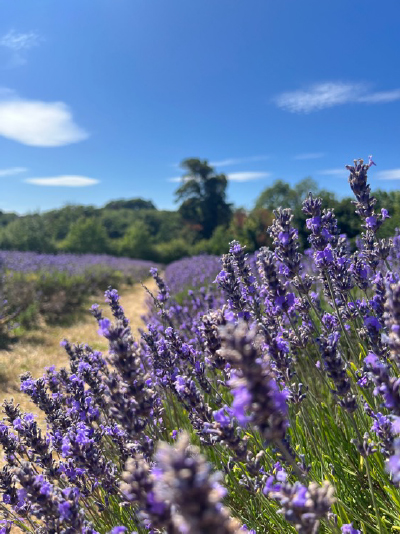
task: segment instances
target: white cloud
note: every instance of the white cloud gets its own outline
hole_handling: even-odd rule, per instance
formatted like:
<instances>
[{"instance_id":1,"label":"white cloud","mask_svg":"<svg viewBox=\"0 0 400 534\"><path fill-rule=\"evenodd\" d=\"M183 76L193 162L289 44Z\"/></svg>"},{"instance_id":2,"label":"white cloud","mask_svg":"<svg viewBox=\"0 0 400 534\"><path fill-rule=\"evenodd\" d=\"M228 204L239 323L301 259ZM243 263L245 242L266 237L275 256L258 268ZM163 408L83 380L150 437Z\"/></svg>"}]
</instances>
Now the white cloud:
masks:
<instances>
[{"instance_id":1,"label":"white cloud","mask_svg":"<svg viewBox=\"0 0 400 534\"><path fill-rule=\"evenodd\" d=\"M0 170L0 177L16 175L22 173L26 172L28 169L24 167L11 167L13 168L1 169Z\"/></svg>"},{"instance_id":2,"label":"white cloud","mask_svg":"<svg viewBox=\"0 0 400 534\"><path fill-rule=\"evenodd\" d=\"M348 171L344 168L337 168L335 169L330 169L322 170L318 172L319 175L332 176L346 176L347 173L348 175Z\"/></svg>"},{"instance_id":3,"label":"white cloud","mask_svg":"<svg viewBox=\"0 0 400 534\"><path fill-rule=\"evenodd\" d=\"M378 172L376 176L377 176L378 179L383 180L400 180L400 168L396 168L398 169L392 169Z\"/></svg>"},{"instance_id":4,"label":"white cloud","mask_svg":"<svg viewBox=\"0 0 400 534\"><path fill-rule=\"evenodd\" d=\"M12 29L0 39L0 46L8 48L14 51L19 52L23 50L27 50L33 47L38 46L41 40L40 36L35 32L31 31L26 33L19 33Z\"/></svg>"},{"instance_id":5,"label":"white cloud","mask_svg":"<svg viewBox=\"0 0 400 534\"><path fill-rule=\"evenodd\" d=\"M69 175L61 175L63 176L50 177L46 177L28 178L24 180L27 183L42 186L72 187L82 187L94 185L100 182L99 180L83 176Z\"/></svg>"},{"instance_id":6,"label":"white cloud","mask_svg":"<svg viewBox=\"0 0 400 534\"><path fill-rule=\"evenodd\" d=\"M179 183L186 180L187 181L187 179L186 179L182 176L183 177L173 177L168 179L169 182L178 183Z\"/></svg>"},{"instance_id":7,"label":"white cloud","mask_svg":"<svg viewBox=\"0 0 400 534\"><path fill-rule=\"evenodd\" d=\"M308 113L335 106L350 103L383 103L392 102L400 99L400 90L396 90L384 92L369 92L366 84L358 83L327 82L325 83L315 84L307 89L290 92L286 92L278 96L274 100L275 104L282 109L294 113Z\"/></svg>"},{"instance_id":8,"label":"white cloud","mask_svg":"<svg viewBox=\"0 0 400 534\"><path fill-rule=\"evenodd\" d=\"M227 176L228 180L232 181L241 182L245 182L258 179L265 178L271 176L271 173L265 172L259 172L245 171L243 172L229 173Z\"/></svg>"},{"instance_id":9,"label":"white cloud","mask_svg":"<svg viewBox=\"0 0 400 534\"><path fill-rule=\"evenodd\" d=\"M316 159L321 158L325 156L325 154L323 153L317 152L319 153L307 153L299 154L294 157L295 160L303 160Z\"/></svg>"},{"instance_id":10,"label":"white cloud","mask_svg":"<svg viewBox=\"0 0 400 534\"><path fill-rule=\"evenodd\" d=\"M62 102L47 102L30 100L18 98L15 94L6 91L0 94L0 135L29 146L51 147L68 145L85 139L90 135L80 127L74 123L71 112L66 104Z\"/></svg>"}]
</instances>

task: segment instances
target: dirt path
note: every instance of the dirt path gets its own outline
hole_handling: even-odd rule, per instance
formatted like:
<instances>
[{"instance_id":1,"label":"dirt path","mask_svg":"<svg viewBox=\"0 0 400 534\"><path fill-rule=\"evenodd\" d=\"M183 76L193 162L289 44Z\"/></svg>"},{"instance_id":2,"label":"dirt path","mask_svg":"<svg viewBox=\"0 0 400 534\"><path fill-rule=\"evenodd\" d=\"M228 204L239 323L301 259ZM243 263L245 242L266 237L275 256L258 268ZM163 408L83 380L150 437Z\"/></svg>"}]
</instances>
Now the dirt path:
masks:
<instances>
[{"instance_id":1,"label":"dirt path","mask_svg":"<svg viewBox=\"0 0 400 534\"><path fill-rule=\"evenodd\" d=\"M64 350L60 345L60 341L65 338L74 343L86 343L96 350L106 351L107 345L104 339L98 335L96 322L88 310L77 323L67 327L47 327L25 335L23 339L8 349L0 351L0 404L4 398L14 398L15 402L20 403L22 409L32 411L33 404L19 390L19 375L24 372L30 371L34 377L41 376L45 367L53 365L60 367L68 365L68 358ZM121 303L127 316L131 322L132 329L135 335L137 330L143 323L141 317L146 311L146 291L138 284L122 292ZM110 317L108 307L104 302L102 296L91 299L92 303L96 302L100 304L104 311L104 315ZM154 280L146 280L146 285L153 293L155 289Z\"/></svg>"}]
</instances>

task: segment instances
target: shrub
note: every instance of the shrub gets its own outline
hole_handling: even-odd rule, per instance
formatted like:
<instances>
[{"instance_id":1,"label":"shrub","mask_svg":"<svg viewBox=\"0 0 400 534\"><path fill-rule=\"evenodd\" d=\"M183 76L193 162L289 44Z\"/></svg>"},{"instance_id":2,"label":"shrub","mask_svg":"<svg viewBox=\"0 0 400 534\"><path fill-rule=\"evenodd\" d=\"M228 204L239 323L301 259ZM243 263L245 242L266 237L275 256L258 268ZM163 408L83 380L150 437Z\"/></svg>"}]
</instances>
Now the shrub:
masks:
<instances>
[{"instance_id":1,"label":"shrub","mask_svg":"<svg viewBox=\"0 0 400 534\"><path fill-rule=\"evenodd\" d=\"M159 263L168 264L181 258L186 257L191 255L191 249L190 244L181 239L173 239L171 241L159 244L155 246L157 260Z\"/></svg>"}]
</instances>

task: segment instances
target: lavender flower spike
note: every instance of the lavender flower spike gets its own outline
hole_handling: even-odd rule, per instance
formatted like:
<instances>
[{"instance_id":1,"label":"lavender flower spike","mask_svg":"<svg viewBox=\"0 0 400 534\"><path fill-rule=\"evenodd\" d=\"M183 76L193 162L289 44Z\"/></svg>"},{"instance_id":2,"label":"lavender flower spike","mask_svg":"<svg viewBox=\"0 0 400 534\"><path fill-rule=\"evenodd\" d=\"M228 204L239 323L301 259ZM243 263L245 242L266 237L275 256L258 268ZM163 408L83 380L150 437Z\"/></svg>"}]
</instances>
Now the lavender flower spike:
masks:
<instances>
[{"instance_id":1,"label":"lavender flower spike","mask_svg":"<svg viewBox=\"0 0 400 534\"><path fill-rule=\"evenodd\" d=\"M390 284L387 288L384 318L388 333L388 343L391 350L391 358L398 363L400 363L400 282Z\"/></svg>"},{"instance_id":2,"label":"lavender flower spike","mask_svg":"<svg viewBox=\"0 0 400 534\"><path fill-rule=\"evenodd\" d=\"M176 444L172 446L165 443L161 444L156 455L156 460L158 477L155 487L155 493L157 500L170 502L176 509L176 513L173 518L179 532L190 532L190 534L240 534L241 526L237 520L230 517L227 510L220 503L225 494L225 490L218 483L218 475L211 474L211 468L196 447L190 447L188 434L182 434Z\"/></svg>"},{"instance_id":3,"label":"lavender flower spike","mask_svg":"<svg viewBox=\"0 0 400 534\"><path fill-rule=\"evenodd\" d=\"M327 517L332 505L335 501L334 496L334 488L326 481L322 487L313 482L307 487L297 481L293 486L285 481L274 484L270 477L264 490L264 494L280 503L281 507L280 513L284 514L286 520L294 524L296 531L302 534L316 534L319 530L320 520Z\"/></svg>"},{"instance_id":4,"label":"lavender flower spike","mask_svg":"<svg viewBox=\"0 0 400 534\"><path fill-rule=\"evenodd\" d=\"M280 390L267 358L263 357L260 349L261 339L257 338L256 329L249 330L245 322L240 322L238 326L230 325L221 328L222 347L219 351L221 355L238 373L231 382L235 399L233 404L234 414L243 424L247 422L245 411L251 412L251 421L260 431L264 439L268 442L284 439L288 425L287 414L286 393Z\"/></svg>"}]
</instances>

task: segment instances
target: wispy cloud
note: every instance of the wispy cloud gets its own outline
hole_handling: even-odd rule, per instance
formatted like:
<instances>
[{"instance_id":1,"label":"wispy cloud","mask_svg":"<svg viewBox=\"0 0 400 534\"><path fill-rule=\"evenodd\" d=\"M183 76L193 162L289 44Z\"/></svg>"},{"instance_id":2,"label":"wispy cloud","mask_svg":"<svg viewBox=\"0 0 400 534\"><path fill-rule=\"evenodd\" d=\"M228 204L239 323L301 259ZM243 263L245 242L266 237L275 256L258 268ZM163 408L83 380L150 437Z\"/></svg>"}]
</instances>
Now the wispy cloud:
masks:
<instances>
[{"instance_id":1,"label":"wispy cloud","mask_svg":"<svg viewBox=\"0 0 400 534\"><path fill-rule=\"evenodd\" d=\"M266 172L244 171L242 172L229 173L225 175L229 181L238 182L245 182L270 177L272 173ZM190 177L173 177L168 179L169 182L178 183L184 182L190 180Z\"/></svg>"},{"instance_id":2,"label":"wispy cloud","mask_svg":"<svg viewBox=\"0 0 400 534\"><path fill-rule=\"evenodd\" d=\"M35 32L31 31L26 33L19 33L12 29L9 32L2 36L0 40L0 45L16 51L27 50L40 44L41 37Z\"/></svg>"},{"instance_id":3,"label":"wispy cloud","mask_svg":"<svg viewBox=\"0 0 400 534\"><path fill-rule=\"evenodd\" d=\"M211 163L208 164L214 167L223 167L235 165L244 163L264 161L270 158L269 157L268 155L263 155L261 156L256 156L240 158L229 158L222 160L209 162Z\"/></svg>"},{"instance_id":4,"label":"wispy cloud","mask_svg":"<svg viewBox=\"0 0 400 534\"><path fill-rule=\"evenodd\" d=\"M81 141L87 138L89 134L75 123L69 107L63 102L51 102L37 101L19 98L15 93L3 90L0 94L0 135L23 144L32 146L49 147L62 146Z\"/></svg>"},{"instance_id":5,"label":"wispy cloud","mask_svg":"<svg viewBox=\"0 0 400 534\"><path fill-rule=\"evenodd\" d=\"M24 180L27 184L28 183L40 186L73 187L84 187L94 185L100 182L98 179L91 178L83 176L71 175L60 175L62 176L50 177L42 177L28 178Z\"/></svg>"},{"instance_id":6,"label":"wispy cloud","mask_svg":"<svg viewBox=\"0 0 400 534\"><path fill-rule=\"evenodd\" d=\"M28 171L28 169L24 167L11 167L13 168L0 169L0 177L17 175L18 174L23 173Z\"/></svg>"},{"instance_id":7,"label":"wispy cloud","mask_svg":"<svg viewBox=\"0 0 400 534\"><path fill-rule=\"evenodd\" d=\"M346 176L347 173L348 175L348 171L344 168L337 168L333 169L329 169L318 171L319 176L320 175L331 176Z\"/></svg>"},{"instance_id":8,"label":"wispy cloud","mask_svg":"<svg viewBox=\"0 0 400 534\"><path fill-rule=\"evenodd\" d=\"M377 92L358 97L358 102L373 103L387 103L395 101L400 99L400 89L396 90L383 92Z\"/></svg>"},{"instance_id":9,"label":"wispy cloud","mask_svg":"<svg viewBox=\"0 0 400 534\"><path fill-rule=\"evenodd\" d=\"M315 152L317 153L307 153L299 154L295 156L294 157L295 160L304 160L317 159L321 158L325 156L325 154L320 152Z\"/></svg>"},{"instance_id":10,"label":"wispy cloud","mask_svg":"<svg viewBox=\"0 0 400 534\"><path fill-rule=\"evenodd\" d=\"M400 99L400 89L382 92L370 92L367 85L362 83L326 82L314 85L306 89L283 93L275 97L274 101L277 106L282 109L294 113L307 113L349 103L389 103Z\"/></svg>"},{"instance_id":11,"label":"wispy cloud","mask_svg":"<svg viewBox=\"0 0 400 534\"><path fill-rule=\"evenodd\" d=\"M252 162L256 162L268 160L271 157L268 155L259 155L257 156L246 157L240 158L228 158L219 160L211 161L208 164L213 167L223 167L235 165ZM175 163L170 165L171 167L178 168L180 167L180 163Z\"/></svg>"},{"instance_id":12,"label":"wispy cloud","mask_svg":"<svg viewBox=\"0 0 400 534\"><path fill-rule=\"evenodd\" d=\"M236 182L244 182L261 179L263 178L267 178L271 176L271 173L267 172L261 172L245 171L243 172L229 173L227 176L228 180Z\"/></svg>"},{"instance_id":13,"label":"wispy cloud","mask_svg":"<svg viewBox=\"0 0 400 534\"><path fill-rule=\"evenodd\" d=\"M400 180L400 168L396 168L398 169L392 169L378 172L376 175L377 179L384 180Z\"/></svg>"},{"instance_id":14,"label":"wispy cloud","mask_svg":"<svg viewBox=\"0 0 400 534\"><path fill-rule=\"evenodd\" d=\"M12 53L11 62L11 66L18 66L26 63L26 55L27 51L39 45L42 40L41 36L37 32L31 31L23 33L12 29L0 38L0 46L10 50Z\"/></svg>"}]
</instances>

